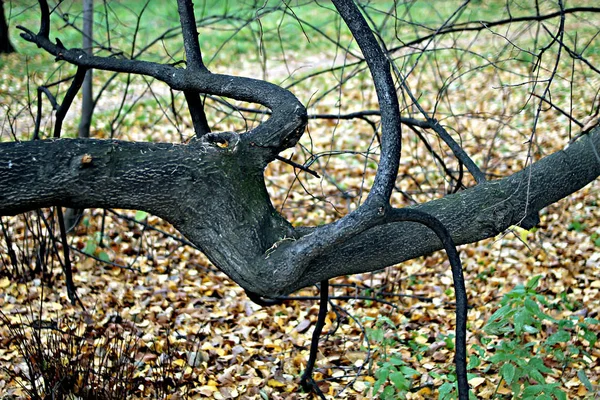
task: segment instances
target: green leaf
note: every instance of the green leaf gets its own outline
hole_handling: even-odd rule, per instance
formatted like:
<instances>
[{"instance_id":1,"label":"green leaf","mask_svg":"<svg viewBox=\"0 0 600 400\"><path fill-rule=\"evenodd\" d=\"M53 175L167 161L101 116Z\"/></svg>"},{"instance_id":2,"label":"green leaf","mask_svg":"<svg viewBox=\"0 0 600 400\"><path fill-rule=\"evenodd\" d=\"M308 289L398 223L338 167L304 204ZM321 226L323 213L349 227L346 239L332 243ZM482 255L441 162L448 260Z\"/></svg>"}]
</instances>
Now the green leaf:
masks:
<instances>
[{"instance_id":1,"label":"green leaf","mask_svg":"<svg viewBox=\"0 0 600 400\"><path fill-rule=\"evenodd\" d=\"M513 397L511 398L515 399L519 399L523 396L521 396L522 388L521 384L517 381L511 385L511 388Z\"/></svg>"},{"instance_id":2,"label":"green leaf","mask_svg":"<svg viewBox=\"0 0 600 400\"><path fill-rule=\"evenodd\" d=\"M490 357L489 361L494 364L496 364L501 362L505 362L510 360L514 357L512 356L514 355L502 352L501 353L497 353Z\"/></svg>"},{"instance_id":3,"label":"green leaf","mask_svg":"<svg viewBox=\"0 0 600 400\"><path fill-rule=\"evenodd\" d=\"M388 367L381 367L383 368L379 368L375 373L376 378L384 382L387 381L388 376L390 371Z\"/></svg>"},{"instance_id":4,"label":"green leaf","mask_svg":"<svg viewBox=\"0 0 600 400\"><path fill-rule=\"evenodd\" d=\"M552 369L548 368L544 363L543 359L539 357L534 357L530 359L529 363L529 367L533 368L541 372L549 374L553 372Z\"/></svg>"},{"instance_id":5,"label":"green leaf","mask_svg":"<svg viewBox=\"0 0 600 400\"><path fill-rule=\"evenodd\" d=\"M557 332L548 337L546 341L546 345L551 346L552 346L558 343L563 343L567 342L570 338L570 334L567 331L561 330Z\"/></svg>"},{"instance_id":6,"label":"green leaf","mask_svg":"<svg viewBox=\"0 0 600 400\"><path fill-rule=\"evenodd\" d=\"M531 318L531 316L528 311L524 309L520 309L515 313L514 320L514 326L515 334L519 336L520 336L523 330L523 326L529 322Z\"/></svg>"},{"instance_id":7,"label":"green leaf","mask_svg":"<svg viewBox=\"0 0 600 400\"><path fill-rule=\"evenodd\" d=\"M527 371L527 375L538 383L543 384L545 383L545 380L543 376L540 371L534 368L532 368Z\"/></svg>"},{"instance_id":8,"label":"green leaf","mask_svg":"<svg viewBox=\"0 0 600 400\"><path fill-rule=\"evenodd\" d=\"M98 232L100 231L96 232L95 232L93 236L94 236L94 241L95 239L96 244L101 244L103 237L103 236L102 232Z\"/></svg>"},{"instance_id":9,"label":"green leaf","mask_svg":"<svg viewBox=\"0 0 600 400\"><path fill-rule=\"evenodd\" d=\"M583 335L584 339L588 341L590 343L590 347L593 347L597 341L597 334L589 330L586 330Z\"/></svg>"},{"instance_id":10,"label":"green leaf","mask_svg":"<svg viewBox=\"0 0 600 400\"><path fill-rule=\"evenodd\" d=\"M581 369L579 371L578 369L577 375L579 379L584 385L588 391L593 392L594 388L593 386L587 377L585 371Z\"/></svg>"},{"instance_id":11,"label":"green leaf","mask_svg":"<svg viewBox=\"0 0 600 400\"><path fill-rule=\"evenodd\" d=\"M386 387L385 387L381 397L384 400L394 400L398 398L394 392L394 390L392 386L388 386Z\"/></svg>"},{"instance_id":12,"label":"green leaf","mask_svg":"<svg viewBox=\"0 0 600 400\"><path fill-rule=\"evenodd\" d=\"M384 385L388 378L390 372L388 368L383 367L378 369L375 373L377 380L374 384L373 387L373 394L377 393L382 385Z\"/></svg>"},{"instance_id":13,"label":"green leaf","mask_svg":"<svg viewBox=\"0 0 600 400\"><path fill-rule=\"evenodd\" d=\"M419 376L421 375L418 371L412 368L405 366L404 366L400 368L400 372L406 377L410 377Z\"/></svg>"},{"instance_id":14,"label":"green leaf","mask_svg":"<svg viewBox=\"0 0 600 400\"><path fill-rule=\"evenodd\" d=\"M533 396L524 398L524 400L553 400L551 396L547 394L543 394L539 395L540 394Z\"/></svg>"},{"instance_id":15,"label":"green leaf","mask_svg":"<svg viewBox=\"0 0 600 400\"><path fill-rule=\"evenodd\" d=\"M516 368L512 363L505 363L500 369L501 377L505 380L508 385L511 385L515 376Z\"/></svg>"},{"instance_id":16,"label":"green leaf","mask_svg":"<svg viewBox=\"0 0 600 400\"><path fill-rule=\"evenodd\" d=\"M523 392L523 397L529 397L540 394L544 391L544 386L542 385L532 385L527 387L526 387Z\"/></svg>"},{"instance_id":17,"label":"green leaf","mask_svg":"<svg viewBox=\"0 0 600 400\"><path fill-rule=\"evenodd\" d=\"M510 306L511 305L505 305L492 314L488 321L488 324L493 321L500 320L504 319L512 310Z\"/></svg>"},{"instance_id":18,"label":"green leaf","mask_svg":"<svg viewBox=\"0 0 600 400\"><path fill-rule=\"evenodd\" d=\"M539 308L539 304L535 301L529 297L525 299L524 304L526 308L529 312L537 317L541 320L543 320L556 321L552 317L546 314Z\"/></svg>"},{"instance_id":19,"label":"green leaf","mask_svg":"<svg viewBox=\"0 0 600 400\"><path fill-rule=\"evenodd\" d=\"M557 388L554 388L552 392L553 395L559 400L567 400L567 397L565 393L561 390Z\"/></svg>"},{"instance_id":20,"label":"green leaf","mask_svg":"<svg viewBox=\"0 0 600 400\"><path fill-rule=\"evenodd\" d=\"M384 383L385 381L378 380L373 384L372 393L374 395L378 392L380 388Z\"/></svg>"},{"instance_id":21,"label":"green leaf","mask_svg":"<svg viewBox=\"0 0 600 400\"><path fill-rule=\"evenodd\" d=\"M467 366L468 371L469 370L478 367L481 363L481 359L476 355L471 354L469 358L469 362Z\"/></svg>"},{"instance_id":22,"label":"green leaf","mask_svg":"<svg viewBox=\"0 0 600 400\"><path fill-rule=\"evenodd\" d=\"M135 220L139 222L141 222L145 220L148 216L148 213L144 211L140 210L137 210L135 214Z\"/></svg>"},{"instance_id":23,"label":"green leaf","mask_svg":"<svg viewBox=\"0 0 600 400\"><path fill-rule=\"evenodd\" d=\"M453 391L454 385L453 385L447 381L440 386L439 391L439 398L440 400L449 399L450 397L451 392Z\"/></svg>"},{"instance_id":24,"label":"green leaf","mask_svg":"<svg viewBox=\"0 0 600 400\"><path fill-rule=\"evenodd\" d=\"M523 330L527 333L530 334L534 334L539 332L539 330L535 327L527 324L523 326Z\"/></svg>"},{"instance_id":25,"label":"green leaf","mask_svg":"<svg viewBox=\"0 0 600 400\"><path fill-rule=\"evenodd\" d=\"M373 329L372 331L371 329L370 335L372 340L378 343L382 342L384 338L384 331L381 329Z\"/></svg>"},{"instance_id":26,"label":"green leaf","mask_svg":"<svg viewBox=\"0 0 600 400\"><path fill-rule=\"evenodd\" d=\"M540 311L539 306L534 300L529 297L527 297L524 302L524 305L527 310L534 315L538 315Z\"/></svg>"},{"instance_id":27,"label":"green leaf","mask_svg":"<svg viewBox=\"0 0 600 400\"><path fill-rule=\"evenodd\" d=\"M527 282L526 287L527 290L533 290L536 288L537 288L540 278L541 280L542 275L538 275L534 277Z\"/></svg>"},{"instance_id":28,"label":"green leaf","mask_svg":"<svg viewBox=\"0 0 600 400\"><path fill-rule=\"evenodd\" d=\"M104 251L102 251L98 254L98 258L103 261L106 262L111 262L110 256Z\"/></svg>"},{"instance_id":29,"label":"green leaf","mask_svg":"<svg viewBox=\"0 0 600 400\"><path fill-rule=\"evenodd\" d=\"M390 364L397 366L403 365L405 364L401 357L396 354L395 354L391 356L389 360Z\"/></svg>"},{"instance_id":30,"label":"green leaf","mask_svg":"<svg viewBox=\"0 0 600 400\"><path fill-rule=\"evenodd\" d=\"M407 390L409 389L409 385L410 383L402 373L398 372L394 372L389 375L389 378L392 383L397 389L402 390Z\"/></svg>"},{"instance_id":31,"label":"green leaf","mask_svg":"<svg viewBox=\"0 0 600 400\"><path fill-rule=\"evenodd\" d=\"M501 320L503 321L498 321L490 323L489 323L484 327L484 331L488 334L493 335L498 335L512 331L512 328L508 326L508 320ZM484 339L488 339L486 338L482 338L482 340Z\"/></svg>"},{"instance_id":32,"label":"green leaf","mask_svg":"<svg viewBox=\"0 0 600 400\"><path fill-rule=\"evenodd\" d=\"M395 329L396 327L394 323L389 317L385 316L380 316L378 319L378 325L380 325L383 323L384 323Z\"/></svg>"},{"instance_id":33,"label":"green leaf","mask_svg":"<svg viewBox=\"0 0 600 400\"><path fill-rule=\"evenodd\" d=\"M84 248L82 251L87 254L90 255L94 255L97 248L97 245L95 241L91 239L88 239Z\"/></svg>"}]
</instances>

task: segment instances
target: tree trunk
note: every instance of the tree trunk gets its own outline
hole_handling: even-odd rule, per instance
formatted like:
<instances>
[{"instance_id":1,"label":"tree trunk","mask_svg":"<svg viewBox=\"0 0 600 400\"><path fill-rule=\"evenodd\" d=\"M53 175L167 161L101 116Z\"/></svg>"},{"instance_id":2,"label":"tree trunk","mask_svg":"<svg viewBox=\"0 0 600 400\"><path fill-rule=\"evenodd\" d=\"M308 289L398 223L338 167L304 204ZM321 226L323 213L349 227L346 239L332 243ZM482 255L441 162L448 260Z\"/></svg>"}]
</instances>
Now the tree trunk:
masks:
<instances>
[{"instance_id":1,"label":"tree trunk","mask_svg":"<svg viewBox=\"0 0 600 400\"><path fill-rule=\"evenodd\" d=\"M0 0L0 53L11 53L16 52L10 41L8 26L5 16L4 11L4 7L3 0Z\"/></svg>"},{"instance_id":2,"label":"tree trunk","mask_svg":"<svg viewBox=\"0 0 600 400\"><path fill-rule=\"evenodd\" d=\"M90 134L90 129L93 111L93 105L92 78L93 70L88 68L82 87L82 104L81 117L79 127L78 136L82 138L88 138ZM93 37L93 0L84 0L83 5L83 50L88 54L92 55Z\"/></svg>"},{"instance_id":3,"label":"tree trunk","mask_svg":"<svg viewBox=\"0 0 600 400\"><path fill-rule=\"evenodd\" d=\"M80 120L78 128L78 137L83 138L89 138L94 106L92 83L93 69L87 69L81 88L82 100L82 104ZM82 48L87 54L92 55L93 39L93 0L83 0L83 28L82 30L83 38ZM64 217L65 225L68 231L73 230L80 221L84 211L83 209L75 209L69 208L65 210Z\"/></svg>"}]
</instances>

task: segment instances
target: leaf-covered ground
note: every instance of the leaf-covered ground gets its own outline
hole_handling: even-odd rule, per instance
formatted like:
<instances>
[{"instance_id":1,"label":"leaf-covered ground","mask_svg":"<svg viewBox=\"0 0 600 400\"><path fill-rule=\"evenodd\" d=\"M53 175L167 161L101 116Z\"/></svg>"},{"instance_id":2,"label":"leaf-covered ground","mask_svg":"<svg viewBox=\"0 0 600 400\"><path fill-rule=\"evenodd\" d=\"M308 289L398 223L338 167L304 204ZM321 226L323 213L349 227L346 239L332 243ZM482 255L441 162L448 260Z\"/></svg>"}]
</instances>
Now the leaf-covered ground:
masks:
<instances>
[{"instance_id":1,"label":"leaf-covered ground","mask_svg":"<svg viewBox=\"0 0 600 400\"><path fill-rule=\"evenodd\" d=\"M42 310L44 321L54 321L61 330L73 329L89 338L89 348L114 334L129 346L137 363L133 376L153 380L171 370L177 385L185 385L191 398L308 398L299 391L298 378L306 362L310 337L317 315L315 300L290 300L281 305L265 309L253 304L236 285L208 264L201 254L157 233L142 228L136 223L119 221L109 214L106 220L107 251L114 262L124 265L131 263L140 271L129 271L75 255L74 275L79 295L87 310L69 305L60 268L52 270L53 285L42 290L40 278L19 284L1 277L0 308L11 324L33 324ZM374 381L372 369L383 354L400 356L406 365L418 371L414 384L423 387L406 398L432 398L442 382L434 377L435 373L444 374L451 369L453 353L448 347L446 338L452 334L454 314L452 304L451 277L443 254L434 255L377 273L337 279L332 294L346 299L332 301L336 308L329 312L325 331L333 334L322 337L320 347L316 378L325 380L320 387L334 398L369 398L365 388ZM591 200L598 195L593 188L587 188L570 199L549 209L542 219L542 226L537 232L528 234L524 244L519 233L509 233L502 237L462 248L471 309L469 313L469 346L482 345L483 325L496 309L503 293L534 275L542 275L540 291L553 304L570 303L574 310L550 311L554 317L597 317L600 286L598 245L594 243L594 226L585 222L599 219L598 211ZM560 383L571 398L595 398L576 375L583 369L591 383L597 384L600 374L600 349L597 344L565 369L558 363L551 365L550 379ZM6 395L23 396L13 374L28 370L14 338L3 323L0 359L5 370L0 381L0 390ZM505 385L498 386L497 371L482 364L471 381L473 391L481 398L490 398L495 392L505 396L511 392ZM381 316L388 317L397 329L385 325L385 335L393 339L393 347L369 346L365 330L374 327ZM75 247L83 247L102 219L102 211L94 211L89 217L89 227L80 227L73 241ZM372 296L375 291L384 291L380 301L350 299L355 296ZM171 231L159 219L150 216L148 225ZM582 228L567 230L569 221L582 221ZM296 295L314 297L318 292L308 289ZM576 344L586 349L586 342L580 338ZM75 356L62 362L78 362Z\"/></svg>"},{"instance_id":2,"label":"leaf-covered ground","mask_svg":"<svg viewBox=\"0 0 600 400\"><path fill-rule=\"evenodd\" d=\"M90 360L105 360L104 368L117 366L121 379L99 378L108 391L127 381L138 398L158 396L228 399L293 399L312 398L299 387L318 310L318 289L308 287L280 305L263 308L252 303L238 287L191 247L182 244L173 228L156 217L133 211L88 210L71 237L74 279L82 306L69 304L63 272L55 256L47 256L48 273L28 275L11 267L6 242L0 243L0 310L3 316L0 326L0 392L7 398L26 398L26 388L21 385L34 362L24 351L39 337L46 348L64 351L38 367L51 375L59 370L72 371ZM471 357L471 388L479 399L511 399L511 387L500 376L500 364L491 362L501 340L512 337L485 332L484 325L499 308L503 296L536 276L541 276L537 290L541 311L557 320L573 320L576 326L565 328L569 338L545 347L540 345L558 331L557 324L547 319L521 336L521 347L544 359L544 382L557 384L571 399L593 399L600 396L600 344L589 333L598 338L600 299L600 187L596 182L542 212L540 227L531 231L516 229L489 240L461 247L470 306L468 346ZM412 386L406 399L436 399L451 378L453 358L454 300L450 267L442 252L373 273L332 280L330 309L319 349L315 378L328 398L345 399L379 398L385 395L383 386L375 395L368 389L382 376L375 373L382 366L395 364ZM266 180L275 206L297 226L327 223L356 208L369 190L378 160L378 146L369 124L364 121L311 120L301 148L294 149L295 162L309 161L322 178L316 178L277 161L266 170ZM518 83L519 74L508 68L492 72L487 79L458 79L460 90L450 91L454 104L435 103L444 123L459 132L466 151L492 175L503 176L524 168L533 156L534 160L567 145L566 119L557 113L544 114L530 148L527 112L518 112L530 95L497 86ZM437 160L410 131L405 135L395 206L441 197L449 188ZM126 112L118 138L134 140L179 141L192 135L187 115L182 111L179 131L159 112L154 95L169 97L163 86L149 93L143 80L132 83L128 99L143 99ZM312 113L340 113L377 108L376 99L367 77L344 84L343 89L308 109ZM40 213L2 220L17 252L36 252L36 235L47 234ZM108 89L91 135L103 138L111 136L110 121L125 82L118 81ZM6 59L1 97L6 104L27 89L27 80L12 75L25 60L16 55ZM316 56L302 58L289 53L287 64L271 62L269 80L284 81L286 71L335 64ZM322 85L338 78L333 73L290 89L308 105ZM240 124L215 103L208 113L216 130L240 128ZM255 60L240 60L235 66L217 63L213 70L248 75L257 74ZM418 93L438 93L440 86L422 75L411 77L411 85ZM456 168L450 152L431 133L426 137L448 165ZM32 125L30 116L19 114L17 132L26 136ZM441 64L436 73L455 79L455 65ZM506 122L489 117L500 110L510 117L510 129L499 130ZM63 131L72 135L77 122L71 115ZM424 95L422 105L431 110L435 101ZM70 384L74 389L87 381L80 377ZM44 121L45 130L52 126L52 116ZM558 360L558 353L569 356L568 362ZM385 382L391 388L396 375ZM123 359L131 367L118 367ZM584 84L571 90L587 90Z\"/></svg>"}]
</instances>

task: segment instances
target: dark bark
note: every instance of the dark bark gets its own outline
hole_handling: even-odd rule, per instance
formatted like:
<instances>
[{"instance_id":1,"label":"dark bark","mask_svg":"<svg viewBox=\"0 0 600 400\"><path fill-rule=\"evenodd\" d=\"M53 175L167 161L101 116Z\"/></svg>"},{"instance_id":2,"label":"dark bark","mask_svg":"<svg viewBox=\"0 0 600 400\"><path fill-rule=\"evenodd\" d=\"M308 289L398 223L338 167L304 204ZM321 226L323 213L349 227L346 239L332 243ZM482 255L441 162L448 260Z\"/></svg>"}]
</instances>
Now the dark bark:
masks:
<instances>
[{"instance_id":1,"label":"dark bark","mask_svg":"<svg viewBox=\"0 0 600 400\"><path fill-rule=\"evenodd\" d=\"M250 292L270 297L287 294L306 286L338 276L376 270L439 250L443 247L435 234L415 223L382 223L313 257L305 249L319 246L318 237L334 227L335 223L316 228L293 228L271 206L262 175L264 164L257 161L256 148L241 140L237 133L207 134L188 145L137 143L94 140L56 140L0 144L0 215L10 215L37 208L57 205L79 208L103 207L141 209L155 214L174 224L190 241L199 246L216 265ZM537 162L524 170L502 179L484 183L455 194L413 207L433 215L445 225L456 244L470 243L494 236L521 221L525 215L538 211L585 186L600 175L600 127L596 129L568 147Z\"/></svg>"},{"instance_id":2,"label":"dark bark","mask_svg":"<svg viewBox=\"0 0 600 400\"><path fill-rule=\"evenodd\" d=\"M10 38L8 26L4 12L3 0L0 0L0 53L11 53L16 52L10 41Z\"/></svg>"},{"instance_id":3,"label":"dark bark","mask_svg":"<svg viewBox=\"0 0 600 400\"><path fill-rule=\"evenodd\" d=\"M401 127L398 98L390 70L391 66L388 60L363 16L352 1L338 0L331 0L355 38L364 56L374 81L381 114L382 134L382 144L381 157L373 186L365 203L367 207L371 201L375 200L375 206L380 206L388 203L395 184L401 151Z\"/></svg>"},{"instance_id":4,"label":"dark bark","mask_svg":"<svg viewBox=\"0 0 600 400\"><path fill-rule=\"evenodd\" d=\"M92 80L93 70L89 69L85 73L85 75L82 87L82 102L81 117L78 129L78 136L82 138L88 138L90 134L90 130L94 106L92 84ZM85 0L83 3L83 50L88 54L92 54L93 39L93 0Z\"/></svg>"},{"instance_id":5,"label":"dark bark","mask_svg":"<svg viewBox=\"0 0 600 400\"><path fill-rule=\"evenodd\" d=\"M303 133L307 118L305 108L289 91L264 81L209 73L203 65L190 1L179 0L184 43L189 64L187 69L145 61L97 57L78 49L68 49L49 40L48 4L41 0L41 25L38 35L23 27L22 37L81 70L94 68L147 75L163 81L173 89L195 94L202 93L264 105L271 110L270 119L244 134L228 133L200 135L188 146L107 141L54 141L0 144L0 214L12 214L43 206L58 205L79 208L102 207L142 209L162 217L173 224L206 253L209 259L249 292L269 297L290 293L300 288L341 275L371 271L441 249L441 243L433 233L419 225L394 219L395 212L387 202L396 177L400 145L400 116L388 59L360 14L349 0L334 2L359 44L373 74L381 109L382 127L382 158L368 202L339 221L317 228L294 229L272 207L266 191L262 171L282 150L294 146ZM537 163L529 169L502 180L485 183L459 193L415 207L441 220L458 244L473 242L493 236L595 179L599 174L598 135L596 131L567 149Z\"/></svg>"},{"instance_id":6,"label":"dark bark","mask_svg":"<svg viewBox=\"0 0 600 400\"><path fill-rule=\"evenodd\" d=\"M93 70L91 69L80 71L79 68L73 82L76 82L80 73L85 73L81 87L82 103L80 121L78 127L78 137L83 138L89 138L94 107L92 80L93 76ZM93 0L83 0L83 26L82 33L83 35L82 48L87 54L92 54L93 40L93 27L94 17ZM80 209L73 209L67 208L64 214L64 224L68 232L73 230L81 220L84 210ZM59 123L63 122L57 118L55 128ZM61 212L59 208L58 212Z\"/></svg>"},{"instance_id":7,"label":"dark bark","mask_svg":"<svg viewBox=\"0 0 600 400\"><path fill-rule=\"evenodd\" d=\"M192 91L185 91L184 93L188 107L192 120L192 122L196 136L199 137L211 132L204 110L204 106L202 101L198 92Z\"/></svg>"},{"instance_id":8,"label":"dark bark","mask_svg":"<svg viewBox=\"0 0 600 400\"><path fill-rule=\"evenodd\" d=\"M291 227L272 207L265 188L262 173L265 164L257 163L255 155L258 150L240 140L240 135L233 133L209 134L187 145L136 143L87 139L0 143L0 178L2 214L14 214L49 204L74 208L129 208L145 210L170 221L194 243L199 246L216 265L232 265L224 269L234 280L244 282L251 273L246 271L276 240L293 234Z\"/></svg>"},{"instance_id":9,"label":"dark bark","mask_svg":"<svg viewBox=\"0 0 600 400\"><path fill-rule=\"evenodd\" d=\"M57 109L55 126L53 136L58 139L61 135L62 125L67 113L69 110L72 103L83 84L86 76L86 69L79 67L70 86L66 93L62 103Z\"/></svg>"},{"instance_id":10,"label":"dark bark","mask_svg":"<svg viewBox=\"0 0 600 400\"><path fill-rule=\"evenodd\" d=\"M186 68L191 71L196 71L204 73L209 72L203 62L199 41L196 22L194 16L192 0L178 0L178 9L182 31L185 50L187 59L186 62ZM208 124L199 92L190 90L184 92L196 136L201 136L211 132L210 128Z\"/></svg>"},{"instance_id":11,"label":"dark bark","mask_svg":"<svg viewBox=\"0 0 600 400\"><path fill-rule=\"evenodd\" d=\"M187 58L187 68L191 70L202 70L206 72L208 71L203 62L200 48L196 23L193 10L194 6L191 0L178 0L178 13L179 13L182 30L184 45Z\"/></svg>"}]
</instances>

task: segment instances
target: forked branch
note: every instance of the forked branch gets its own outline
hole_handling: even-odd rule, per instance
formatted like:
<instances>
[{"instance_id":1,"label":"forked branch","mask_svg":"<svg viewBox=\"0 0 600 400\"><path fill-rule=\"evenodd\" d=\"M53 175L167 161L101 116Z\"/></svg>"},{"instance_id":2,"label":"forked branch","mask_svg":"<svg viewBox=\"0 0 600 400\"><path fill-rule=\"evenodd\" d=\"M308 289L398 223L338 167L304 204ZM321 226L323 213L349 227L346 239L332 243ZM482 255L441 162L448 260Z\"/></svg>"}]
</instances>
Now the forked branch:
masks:
<instances>
[{"instance_id":1,"label":"forked branch","mask_svg":"<svg viewBox=\"0 0 600 400\"><path fill-rule=\"evenodd\" d=\"M54 44L47 38L22 27L17 27L23 31L21 35L24 39L37 45L58 59L86 69L90 68L150 76L164 82L173 89L188 92L209 94L262 105L272 110L271 118L242 135L242 141L263 152L264 162L269 162L281 151L295 145L303 133L307 122L306 109L292 93L278 86L262 80L183 69L170 65L138 60L90 55L78 48L66 49L59 40Z\"/></svg>"}]
</instances>

